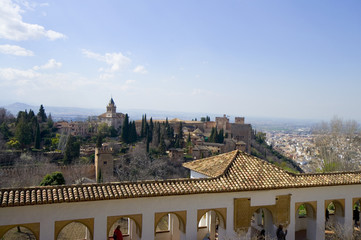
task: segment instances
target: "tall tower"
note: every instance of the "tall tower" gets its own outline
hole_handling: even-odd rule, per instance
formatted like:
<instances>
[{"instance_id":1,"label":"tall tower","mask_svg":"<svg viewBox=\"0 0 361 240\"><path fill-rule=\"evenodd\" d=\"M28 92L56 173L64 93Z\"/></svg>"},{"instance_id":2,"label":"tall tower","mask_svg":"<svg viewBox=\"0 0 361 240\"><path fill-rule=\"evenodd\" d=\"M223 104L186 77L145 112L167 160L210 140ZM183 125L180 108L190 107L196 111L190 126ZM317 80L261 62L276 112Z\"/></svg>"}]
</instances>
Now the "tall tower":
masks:
<instances>
[{"instance_id":1,"label":"tall tower","mask_svg":"<svg viewBox=\"0 0 361 240\"><path fill-rule=\"evenodd\" d=\"M105 181L112 177L113 175L113 170L114 166L112 153L113 153L111 149L102 147L103 148L95 148L95 171L96 181L102 180Z\"/></svg>"},{"instance_id":2,"label":"tall tower","mask_svg":"<svg viewBox=\"0 0 361 240\"><path fill-rule=\"evenodd\" d=\"M107 107L107 117L111 117L116 114L116 108L113 98L111 98L109 103Z\"/></svg>"}]
</instances>

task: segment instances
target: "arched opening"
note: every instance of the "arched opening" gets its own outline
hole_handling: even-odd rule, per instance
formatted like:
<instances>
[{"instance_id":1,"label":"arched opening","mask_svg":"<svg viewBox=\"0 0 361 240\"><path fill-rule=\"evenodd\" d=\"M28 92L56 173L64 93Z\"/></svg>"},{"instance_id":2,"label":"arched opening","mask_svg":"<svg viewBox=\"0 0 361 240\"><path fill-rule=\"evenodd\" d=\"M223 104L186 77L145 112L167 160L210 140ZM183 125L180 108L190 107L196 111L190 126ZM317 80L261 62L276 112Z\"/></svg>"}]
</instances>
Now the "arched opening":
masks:
<instances>
[{"instance_id":1,"label":"arched opening","mask_svg":"<svg viewBox=\"0 0 361 240\"><path fill-rule=\"evenodd\" d=\"M37 239L34 233L29 229L25 227L19 225L8 230L0 239L9 240L37 240Z\"/></svg>"},{"instance_id":2,"label":"arched opening","mask_svg":"<svg viewBox=\"0 0 361 240\"><path fill-rule=\"evenodd\" d=\"M276 235L275 234L277 228L274 224L272 212L268 209L266 208L258 208L253 214L251 220L251 226L248 231L247 234L250 239L251 239L259 237L262 231L263 229L264 231L265 239L274 239Z\"/></svg>"},{"instance_id":3,"label":"arched opening","mask_svg":"<svg viewBox=\"0 0 361 240\"><path fill-rule=\"evenodd\" d=\"M208 233L211 240L215 240L222 239L225 235L225 221L222 215L218 211L214 210L209 210L201 216L198 222L197 233L197 240L202 240Z\"/></svg>"},{"instance_id":4,"label":"arched opening","mask_svg":"<svg viewBox=\"0 0 361 240\"><path fill-rule=\"evenodd\" d=\"M361 234L360 219L361 201L361 199L354 199L353 210L353 235L355 238L356 239L361 239Z\"/></svg>"},{"instance_id":5,"label":"arched opening","mask_svg":"<svg viewBox=\"0 0 361 240\"><path fill-rule=\"evenodd\" d=\"M183 222L180 217L173 213L166 213L160 218L158 222L156 222L155 235L155 240L170 240L168 239L177 240L185 239L185 226Z\"/></svg>"},{"instance_id":6,"label":"arched opening","mask_svg":"<svg viewBox=\"0 0 361 240\"><path fill-rule=\"evenodd\" d=\"M328 204L326 204L325 213L325 235L326 237L330 236L338 236L342 235L345 231L344 226L345 221L344 220L344 208L341 202L337 200L333 200L328 202Z\"/></svg>"},{"instance_id":7,"label":"arched opening","mask_svg":"<svg viewBox=\"0 0 361 240\"><path fill-rule=\"evenodd\" d=\"M57 240L64 240L75 239L88 240L92 240L93 238L87 226L82 223L76 221L72 221L63 227L60 231L57 237Z\"/></svg>"},{"instance_id":8,"label":"arched opening","mask_svg":"<svg viewBox=\"0 0 361 240\"><path fill-rule=\"evenodd\" d=\"M303 239L312 240L316 240L317 223L316 218L316 211L312 205L308 203L303 203L296 209L295 220L295 239L298 240L305 240Z\"/></svg>"},{"instance_id":9,"label":"arched opening","mask_svg":"<svg viewBox=\"0 0 361 240\"><path fill-rule=\"evenodd\" d=\"M136 223L132 218L128 217L121 217L116 220L111 227L108 234L110 240L111 239L112 239L114 231L119 224L120 228L120 229L122 233L123 237L124 240L138 240L140 237L140 232L139 228Z\"/></svg>"}]
</instances>

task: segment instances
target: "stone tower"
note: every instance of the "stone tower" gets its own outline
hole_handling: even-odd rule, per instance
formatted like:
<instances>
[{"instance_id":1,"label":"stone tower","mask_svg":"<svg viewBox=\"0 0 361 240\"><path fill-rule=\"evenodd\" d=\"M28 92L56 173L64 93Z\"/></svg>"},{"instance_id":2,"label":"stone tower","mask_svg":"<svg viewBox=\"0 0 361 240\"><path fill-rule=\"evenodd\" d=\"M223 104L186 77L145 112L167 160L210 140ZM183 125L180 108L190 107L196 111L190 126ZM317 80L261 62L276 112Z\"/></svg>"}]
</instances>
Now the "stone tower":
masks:
<instances>
[{"instance_id":1,"label":"stone tower","mask_svg":"<svg viewBox=\"0 0 361 240\"><path fill-rule=\"evenodd\" d=\"M106 111L107 117L115 117L116 113L116 108L113 98L111 98L109 104L107 106L107 113Z\"/></svg>"},{"instance_id":2,"label":"stone tower","mask_svg":"<svg viewBox=\"0 0 361 240\"><path fill-rule=\"evenodd\" d=\"M113 177L113 171L114 165L112 153L113 153L111 149L103 147L101 148L95 148L95 171L96 181L106 180L112 177Z\"/></svg>"}]
</instances>

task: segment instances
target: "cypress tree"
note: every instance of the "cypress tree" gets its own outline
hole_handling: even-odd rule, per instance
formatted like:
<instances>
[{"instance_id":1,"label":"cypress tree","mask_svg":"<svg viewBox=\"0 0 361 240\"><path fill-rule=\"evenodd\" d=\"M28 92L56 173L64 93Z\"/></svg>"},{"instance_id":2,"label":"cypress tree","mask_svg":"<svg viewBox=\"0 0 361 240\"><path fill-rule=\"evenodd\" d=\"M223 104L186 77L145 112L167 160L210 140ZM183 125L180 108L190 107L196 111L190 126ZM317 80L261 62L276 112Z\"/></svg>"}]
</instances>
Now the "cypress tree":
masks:
<instances>
[{"instance_id":1,"label":"cypress tree","mask_svg":"<svg viewBox=\"0 0 361 240\"><path fill-rule=\"evenodd\" d=\"M144 115L142 115L142 119L141 130L141 134L140 135L142 139L144 136L145 126Z\"/></svg>"},{"instance_id":2,"label":"cypress tree","mask_svg":"<svg viewBox=\"0 0 361 240\"><path fill-rule=\"evenodd\" d=\"M122 130L121 137L122 138L124 142L129 143L129 118L127 113L125 116L125 118L123 124Z\"/></svg>"},{"instance_id":3,"label":"cypress tree","mask_svg":"<svg viewBox=\"0 0 361 240\"><path fill-rule=\"evenodd\" d=\"M218 134L217 137L217 141L215 142L219 143L223 143L224 139L224 131L225 130L221 129Z\"/></svg>"},{"instance_id":4,"label":"cypress tree","mask_svg":"<svg viewBox=\"0 0 361 240\"><path fill-rule=\"evenodd\" d=\"M35 139L35 143L34 145L35 149L40 149L41 138L40 134L40 130L39 123L36 122L36 126Z\"/></svg>"}]
</instances>

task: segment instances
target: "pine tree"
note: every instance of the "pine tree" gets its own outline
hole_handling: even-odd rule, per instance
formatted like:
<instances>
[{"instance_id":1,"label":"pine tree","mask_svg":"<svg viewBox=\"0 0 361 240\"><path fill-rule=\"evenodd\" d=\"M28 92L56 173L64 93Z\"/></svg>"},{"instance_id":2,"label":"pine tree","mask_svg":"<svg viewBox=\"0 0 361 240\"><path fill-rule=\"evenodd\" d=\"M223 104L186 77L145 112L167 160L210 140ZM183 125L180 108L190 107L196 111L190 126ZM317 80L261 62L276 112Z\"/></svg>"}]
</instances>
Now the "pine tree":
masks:
<instances>
[{"instance_id":1,"label":"pine tree","mask_svg":"<svg viewBox=\"0 0 361 240\"><path fill-rule=\"evenodd\" d=\"M46 122L47 120L47 118L44 107L43 106L42 104L39 109L39 111L37 115L39 123L40 122Z\"/></svg>"}]
</instances>

